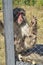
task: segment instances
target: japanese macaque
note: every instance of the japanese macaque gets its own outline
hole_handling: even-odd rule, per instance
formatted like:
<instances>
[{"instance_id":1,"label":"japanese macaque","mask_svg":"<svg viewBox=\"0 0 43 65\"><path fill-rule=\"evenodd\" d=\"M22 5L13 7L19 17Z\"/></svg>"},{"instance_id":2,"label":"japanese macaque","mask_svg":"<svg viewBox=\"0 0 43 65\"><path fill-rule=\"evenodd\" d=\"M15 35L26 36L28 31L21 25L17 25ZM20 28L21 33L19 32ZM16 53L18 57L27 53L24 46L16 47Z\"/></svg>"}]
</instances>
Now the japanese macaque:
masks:
<instances>
[{"instance_id":1,"label":"japanese macaque","mask_svg":"<svg viewBox=\"0 0 43 65\"><path fill-rule=\"evenodd\" d=\"M28 25L27 20L25 14L25 10L21 8L17 8L13 9L13 16L14 26L13 24L14 28L13 27L14 31L14 41L15 51L16 55L15 53L16 57L18 57L19 61L22 56L21 52L22 53L25 53L23 52L29 49L34 48L32 47L36 44L37 30L37 21L35 17L33 16L32 20L31 21L30 25ZM3 27L1 23L0 24L2 27L3 30ZM1 27L0 26L0 28L1 28ZM20 55L19 56L19 54L20 54ZM21 56L21 57L20 58L20 56ZM25 60L24 59L24 61L25 61Z\"/></svg>"},{"instance_id":2,"label":"japanese macaque","mask_svg":"<svg viewBox=\"0 0 43 65\"><path fill-rule=\"evenodd\" d=\"M36 43L36 38L37 38L37 21L36 18L34 16L32 17L31 23L28 25L27 20L26 19L24 10L22 10L20 9L20 10L18 10L19 12L18 12L19 15L16 20L14 20L14 33L16 34L14 35L14 46L15 46L15 50L19 60L22 60L25 61L25 59L23 59L23 56L22 53L25 54L24 51L27 51L29 49L33 48ZM25 56L24 58L26 57L26 55ZM14 11L16 11L14 10ZM20 10L21 10L21 11ZM14 14L15 15L15 14Z\"/></svg>"}]
</instances>

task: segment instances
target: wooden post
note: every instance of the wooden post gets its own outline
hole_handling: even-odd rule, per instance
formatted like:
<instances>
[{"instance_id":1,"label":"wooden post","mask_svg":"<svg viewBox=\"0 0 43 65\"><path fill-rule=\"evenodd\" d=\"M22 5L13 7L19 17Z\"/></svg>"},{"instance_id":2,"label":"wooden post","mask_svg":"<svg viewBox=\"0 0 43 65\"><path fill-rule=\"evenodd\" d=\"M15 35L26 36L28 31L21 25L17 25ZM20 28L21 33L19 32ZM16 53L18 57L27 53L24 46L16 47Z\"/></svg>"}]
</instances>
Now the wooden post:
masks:
<instances>
[{"instance_id":1,"label":"wooden post","mask_svg":"<svg viewBox=\"0 0 43 65\"><path fill-rule=\"evenodd\" d=\"M4 25L5 37L5 45L6 57L6 65L15 65L15 55L14 48L14 44L13 31L13 17L12 4L12 0L3 0L3 9L4 13L3 11L4 15Z\"/></svg>"}]
</instances>

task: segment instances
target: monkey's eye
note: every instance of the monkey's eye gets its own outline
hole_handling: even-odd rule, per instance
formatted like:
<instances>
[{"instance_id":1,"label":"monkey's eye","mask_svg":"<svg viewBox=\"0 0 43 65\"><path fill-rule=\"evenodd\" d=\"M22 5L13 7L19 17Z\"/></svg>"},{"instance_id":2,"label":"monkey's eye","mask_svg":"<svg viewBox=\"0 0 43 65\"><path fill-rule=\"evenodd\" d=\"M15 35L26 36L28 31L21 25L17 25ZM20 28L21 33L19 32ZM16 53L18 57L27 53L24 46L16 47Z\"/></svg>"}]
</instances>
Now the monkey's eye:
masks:
<instances>
[{"instance_id":1,"label":"monkey's eye","mask_svg":"<svg viewBox=\"0 0 43 65\"><path fill-rule=\"evenodd\" d=\"M22 12L22 14L21 12L22 16L25 16L25 13Z\"/></svg>"}]
</instances>

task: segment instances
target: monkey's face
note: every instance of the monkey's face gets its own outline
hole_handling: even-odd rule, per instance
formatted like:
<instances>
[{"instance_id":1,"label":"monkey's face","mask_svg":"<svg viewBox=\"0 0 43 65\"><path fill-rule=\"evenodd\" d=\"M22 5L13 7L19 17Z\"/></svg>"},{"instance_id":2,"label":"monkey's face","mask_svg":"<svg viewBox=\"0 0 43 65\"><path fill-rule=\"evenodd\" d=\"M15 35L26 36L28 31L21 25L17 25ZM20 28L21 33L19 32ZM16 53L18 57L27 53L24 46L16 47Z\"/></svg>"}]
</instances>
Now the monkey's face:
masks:
<instances>
[{"instance_id":1,"label":"monkey's face","mask_svg":"<svg viewBox=\"0 0 43 65\"><path fill-rule=\"evenodd\" d=\"M17 20L18 24L20 25L23 21L22 15L20 14Z\"/></svg>"},{"instance_id":2,"label":"monkey's face","mask_svg":"<svg viewBox=\"0 0 43 65\"><path fill-rule=\"evenodd\" d=\"M25 22L26 20L26 16L22 14L20 14L17 19L17 22L19 25Z\"/></svg>"}]
</instances>

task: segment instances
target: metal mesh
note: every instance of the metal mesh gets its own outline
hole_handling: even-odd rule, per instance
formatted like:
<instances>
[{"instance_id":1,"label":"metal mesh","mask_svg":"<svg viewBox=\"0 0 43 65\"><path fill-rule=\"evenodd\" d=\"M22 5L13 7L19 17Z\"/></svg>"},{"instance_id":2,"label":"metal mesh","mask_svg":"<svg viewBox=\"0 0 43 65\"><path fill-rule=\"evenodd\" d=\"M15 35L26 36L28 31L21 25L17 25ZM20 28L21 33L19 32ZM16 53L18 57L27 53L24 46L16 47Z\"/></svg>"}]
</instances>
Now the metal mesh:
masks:
<instances>
[{"instance_id":1,"label":"metal mesh","mask_svg":"<svg viewBox=\"0 0 43 65\"><path fill-rule=\"evenodd\" d=\"M27 53L25 52L26 54L28 54L27 59L30 60L31 62L28 62L28 61L27 62L21 62L20 60L19 62L16 62L16 65L18 64L18 65L21 65L21 64L24 65L25 64L25 65L31 65L33 63L34 60L37 65L43 65L43 45L38 45L38 44L33 47L32 49L29 49L27 50ZM23 56L24 57L24 56ZM28 62L28 63L27 63Z\"/></svg>"},{"instance_id":2,"label":"metal mesh","mask_svg":"<svg viewBox=\"0 0 43 65\"><path fill-rule=\"evenodd\" d=\"M22 62L20 61L19 63L17 60L16 65L34 65L30 63ZM39 64L35 64L38 65L43 65L43 63L37 63Z\"/></svg>"}]
</instances>

